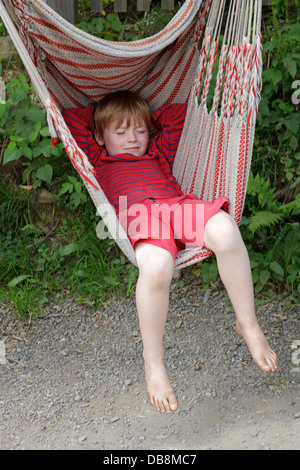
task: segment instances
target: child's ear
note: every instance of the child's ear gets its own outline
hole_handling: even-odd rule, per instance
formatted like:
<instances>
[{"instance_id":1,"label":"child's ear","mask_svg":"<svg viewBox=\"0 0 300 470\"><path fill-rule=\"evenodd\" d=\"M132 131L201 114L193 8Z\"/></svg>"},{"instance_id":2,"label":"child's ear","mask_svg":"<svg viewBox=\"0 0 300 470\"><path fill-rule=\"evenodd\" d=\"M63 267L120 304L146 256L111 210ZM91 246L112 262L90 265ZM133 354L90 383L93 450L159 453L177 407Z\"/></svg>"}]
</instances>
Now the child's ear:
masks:
<instances>
[{"instance_id":1,"label":"child's ear","mask_svg":"<svg viewBox=\"0 0 300 470\"><path fill-rule=\"evenodd\" d=\"M104 141L102 137L101 137L99 133L95 128L94 133L94 135L95 139L98 144L98 145L103 146L104 146Z\"/></svg>"}]
</instances>

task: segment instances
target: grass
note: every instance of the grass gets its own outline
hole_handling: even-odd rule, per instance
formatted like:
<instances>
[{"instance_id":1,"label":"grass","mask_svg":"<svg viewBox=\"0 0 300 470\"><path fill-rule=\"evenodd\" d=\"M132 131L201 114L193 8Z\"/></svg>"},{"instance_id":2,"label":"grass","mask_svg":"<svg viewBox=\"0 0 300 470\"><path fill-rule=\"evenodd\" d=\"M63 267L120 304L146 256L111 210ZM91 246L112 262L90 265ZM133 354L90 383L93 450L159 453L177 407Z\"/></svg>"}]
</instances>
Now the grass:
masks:
<instances>
[{"instance_id":1,"label":"grass","mask_svg":"<svg viewBox=\"0 0 300 470\"><path fill-rule=\"evenodd\" d=\"M85 303L96 308L113 293L126 296L133 294L133 286L137 276L137 270L133 265L129 265L115 243L109 239L100 241L97 237L95 229L97 222L93 213L92 203L88 203L84 211L61 213L61 223L59 228L49 236L42 233L31 221L30 202L23 196L16 197L16 190L1 186L1 196L6 195L1 207L0 260L0 303L9 303L17 314L18 318L23 319L27 316L35 316L41 313L43 305L51 299L63 299L67 296L71 296L76 302Z\"/></svg>"}]
</instances>

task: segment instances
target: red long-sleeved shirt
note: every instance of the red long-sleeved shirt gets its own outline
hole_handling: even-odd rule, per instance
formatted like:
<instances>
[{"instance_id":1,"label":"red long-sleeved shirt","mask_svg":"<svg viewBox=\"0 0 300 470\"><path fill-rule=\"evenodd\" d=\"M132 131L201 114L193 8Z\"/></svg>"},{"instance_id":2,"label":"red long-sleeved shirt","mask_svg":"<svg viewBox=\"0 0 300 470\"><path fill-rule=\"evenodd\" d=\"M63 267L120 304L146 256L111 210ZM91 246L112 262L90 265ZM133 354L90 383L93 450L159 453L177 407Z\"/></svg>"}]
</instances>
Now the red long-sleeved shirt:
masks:
<instances>
[{"instance_id":1,"label":"red long-sleeved shirt","mask_svg":"<svg viewBox=\"0 0 300 470\"><path fill-rule=\"evenodd\" d=\"M161 108L153 114L152 119L154 126L160 132L149 141L148 151L146 155L139 157L129 154L108 155L104 147L98 145L93 134L95 127L93 118L94 106L92 105L86 108L73 108L63 111L65 121L80 148L84 151L95 170L95 176L109 201L115 208L118 213L120 196L127 196L127 207L135 203L139 203L148 198L166 198L182 196L183 194L179 185L172 173L172 168L183 127L186 111L186 104L174 104Z\"/></svg>"}]
</instances>

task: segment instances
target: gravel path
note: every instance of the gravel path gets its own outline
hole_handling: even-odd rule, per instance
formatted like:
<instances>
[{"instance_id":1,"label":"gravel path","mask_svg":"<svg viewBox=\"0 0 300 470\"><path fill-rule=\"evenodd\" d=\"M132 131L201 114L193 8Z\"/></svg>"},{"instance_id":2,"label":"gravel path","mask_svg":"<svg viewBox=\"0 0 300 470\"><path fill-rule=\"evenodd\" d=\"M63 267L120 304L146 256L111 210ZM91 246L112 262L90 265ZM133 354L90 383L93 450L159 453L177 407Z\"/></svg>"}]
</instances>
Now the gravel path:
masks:
<instances>
[{"instance_id":1,"label":"gravel path","mask_svg":"<svg viewBox=\"0 0 300 470\"><path fill-rule=\"evenodd\" d=\"M174 282L171 293L170 311L166 331L165 342L167 367L180 403L180 409L171 415L161 414L149 406L145 391L141 344L134 299L112 298L96 312L71 300L59 305L52 303L45 306L44 315L28 323L19 322L7 307L0 307L1 332L0 337L0 449L134 449L169 450L223 449L300 449L300 320L298 311L286 311L283 300L275 300L258 309L260 322L279 358L279 370L273 374L264 374L254 364L246 347L234 330L234 316L228 305L226 293L222 290L203 292L196 284L179 289Z\"/></svg>"}]
</instances>

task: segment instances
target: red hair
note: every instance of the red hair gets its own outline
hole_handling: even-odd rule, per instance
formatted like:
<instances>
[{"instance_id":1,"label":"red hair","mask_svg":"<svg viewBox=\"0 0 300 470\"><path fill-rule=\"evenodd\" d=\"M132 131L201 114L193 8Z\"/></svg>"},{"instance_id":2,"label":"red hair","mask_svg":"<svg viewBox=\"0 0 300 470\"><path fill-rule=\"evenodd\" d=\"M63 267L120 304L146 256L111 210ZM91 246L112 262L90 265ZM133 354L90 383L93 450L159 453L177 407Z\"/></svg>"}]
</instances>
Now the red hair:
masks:
<instances>
[{"instance_id":1,"label":"red hair","mask_svg":"<svg viewBox=\"0 0 300 470\"><path fill-rule=\"evenodd\" d=\"M127 126L129 126L132 120L138 124L143 120L149 129L151 125L151 112L149 106L146 101L136 93L128 90L120 91L114 92L106 96L96 104L94 112L94 120L96 128L101 138L103 137L104 129L108 127L114 122L116 128L120 127L125 121Z\"/></svg>"}]
</instances>

